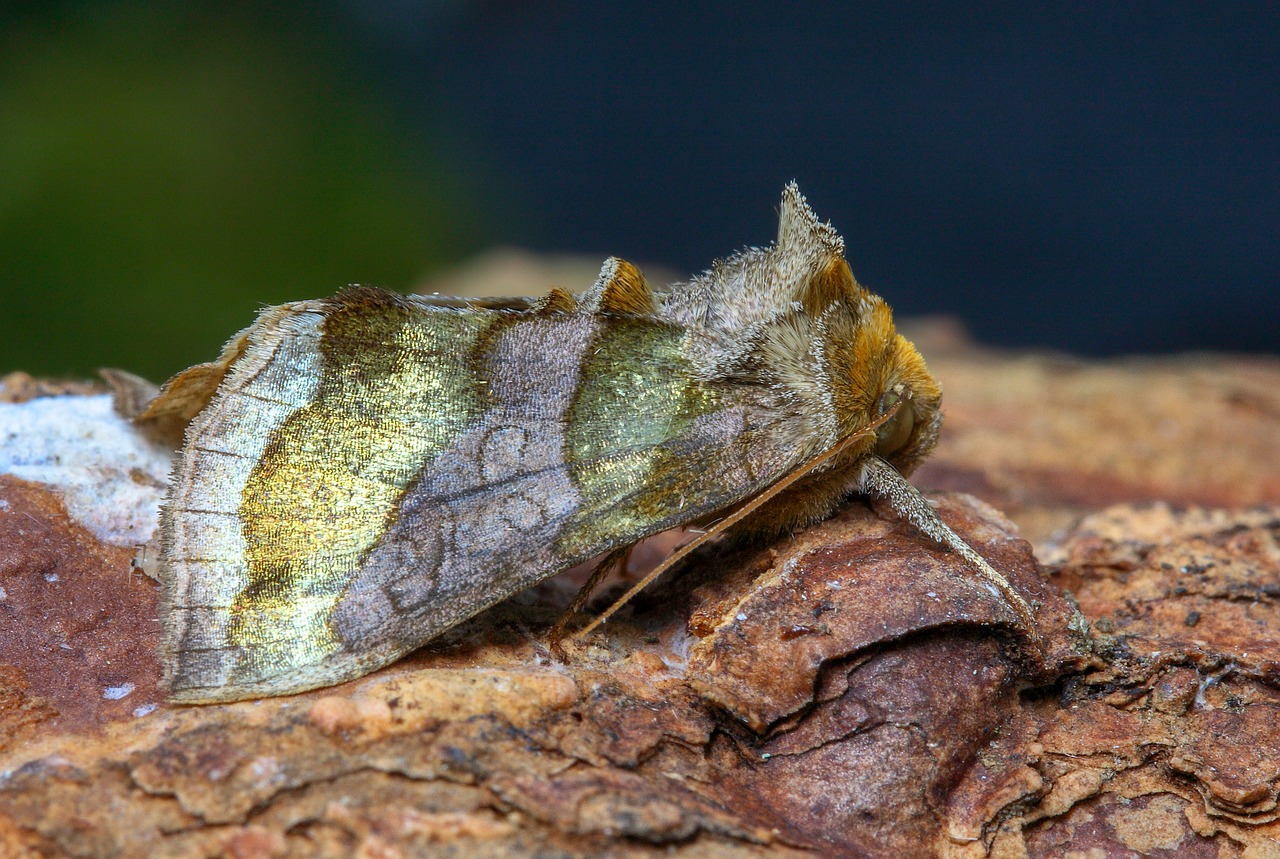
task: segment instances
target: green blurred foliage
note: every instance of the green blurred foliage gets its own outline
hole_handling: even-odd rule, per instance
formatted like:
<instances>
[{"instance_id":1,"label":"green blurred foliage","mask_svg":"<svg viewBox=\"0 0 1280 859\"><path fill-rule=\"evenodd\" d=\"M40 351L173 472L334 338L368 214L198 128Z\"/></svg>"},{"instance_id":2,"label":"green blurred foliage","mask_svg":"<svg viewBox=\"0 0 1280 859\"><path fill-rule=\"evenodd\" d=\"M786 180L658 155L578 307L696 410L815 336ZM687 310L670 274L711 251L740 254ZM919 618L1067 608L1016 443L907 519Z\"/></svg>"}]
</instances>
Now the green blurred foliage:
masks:
<instances>
[{"instance_id":1,"label":"green blurred foliage","mask_svg":"<svg viewBox=\"0 0 1280 859\"><path fill-rule=\"evenodd\" d=\"M264 304L328 295L355 281L408 289L427 270L476 249L480 232L462 171L445 169L446 146L407 131L364 72L343 59L341 21L316 13L314 4L279 3L266 10L239 3L133 2L66 3L0 13L0 373L20 368L38 375L87 375L100 366L118 366L158 380L185 366L215 357L221 344Z\"/></svg>"}]
</instances>

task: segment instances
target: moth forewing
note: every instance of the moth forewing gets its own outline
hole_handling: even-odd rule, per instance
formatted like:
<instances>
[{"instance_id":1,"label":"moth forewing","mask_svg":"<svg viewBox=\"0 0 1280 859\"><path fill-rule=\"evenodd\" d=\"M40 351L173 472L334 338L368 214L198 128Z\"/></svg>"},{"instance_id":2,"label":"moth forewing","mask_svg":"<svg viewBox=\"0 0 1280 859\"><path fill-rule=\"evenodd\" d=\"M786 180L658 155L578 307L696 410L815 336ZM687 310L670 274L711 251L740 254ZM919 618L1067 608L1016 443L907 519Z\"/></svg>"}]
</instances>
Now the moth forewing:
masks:
<instances>
[{"instance_id":1,"label":"moth forewing","mask_svg":"<svg viewBox=\"0 0 1280 859\"><path fill-rule=\"evenodd\" d=\"M581 630L576 636L585 636L605 621L620 608L661 575L704 544L730 531L744 521L749 521L770 502L777 498L816 469L832 462L860 441L871 435L883 424L893 418L899 407L895 405L891 411L801 465L756 495L749 498L737 508L702 531L692 540L678 548ZM583 602L584 591L574 603Z\"/></svg>"},{"instance_id":2,"label":"moth forewing","mask_svg":"<svg viewBox=\"0 0 1280 859\"><path fill-rule=\"evenodd\" d=\"M623 549L650 534L688 523L732 516L734 528L776 534L824 517L850 492L879 489L863 477L870 455L905 474L928 453L937 437L940 392L912 345L895 333L887 304L856 284L843 257L843 240L812 213L793 183L783 193L777 242L718 262L708 273L654 295L635 266L611 257L595 284L576 298L556 289L540 300L407 297L363 287L329 299L268 308L215 362L172 379L153 406L154 414L182 414L207 401L190 424L162 517L164 668L175 701L207 702L292 693L349 680L385 664L508 596L589 558Z\"/></svg>"},{"instance_id":3,"label":"moth forewing","mask_svg":"<svg viewBox=\"0 0 1280 859\"><path fill-rule=\"evenodd\" d=\"M191 428L162 524L166 533L165 667L174 699L196 702L279 694L341 682L386 663L506 596L597 554L734 504L761 488L785 462L773 447L759 390L697 377L683 349L692 332L648 314L450 307L363 289L328 301L304 318L269 311L248 334L249 346Z\"/></svg>"}]
</instances>

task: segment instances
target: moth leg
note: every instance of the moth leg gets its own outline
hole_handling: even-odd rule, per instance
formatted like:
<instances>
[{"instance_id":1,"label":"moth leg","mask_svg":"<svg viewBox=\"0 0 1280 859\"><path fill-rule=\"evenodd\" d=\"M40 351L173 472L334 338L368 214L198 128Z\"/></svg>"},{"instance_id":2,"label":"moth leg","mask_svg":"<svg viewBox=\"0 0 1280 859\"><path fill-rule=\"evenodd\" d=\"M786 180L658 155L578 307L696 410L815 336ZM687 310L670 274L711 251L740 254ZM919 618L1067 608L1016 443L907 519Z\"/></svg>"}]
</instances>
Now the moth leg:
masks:
<instances>
[{"instance_id":1,"label":"moth leg","mask_svg":"<svg viewBox=\"0 0 1280 859\"><path fill-rule=\"evenodd\" d=\"M1035 610L1002 574L998 572L943 521L924 496L890 464L875 456L865 459L862 481L864 491L884 499L897 514L925 534L955 552L968 563L994 587L1018 618L1018 626L1035 647L1043 652L1045 648Z\"/></svg>"},{"instance_id":2,"label":"moth leg","mask_svg":"<svg viewBox=\"0 0 1280 859\"><path fill-rule=\"evenodd\" d=\"M635 545L633 544L612 551L599 563L587 581L580 589L562 615L550 631L548 637L548 645L552 652L563 661L568 659L561 643L569 633L569 627L574 617L584 609L596 588L612 572L625 570Z\"/></svg>"}]
</instances>

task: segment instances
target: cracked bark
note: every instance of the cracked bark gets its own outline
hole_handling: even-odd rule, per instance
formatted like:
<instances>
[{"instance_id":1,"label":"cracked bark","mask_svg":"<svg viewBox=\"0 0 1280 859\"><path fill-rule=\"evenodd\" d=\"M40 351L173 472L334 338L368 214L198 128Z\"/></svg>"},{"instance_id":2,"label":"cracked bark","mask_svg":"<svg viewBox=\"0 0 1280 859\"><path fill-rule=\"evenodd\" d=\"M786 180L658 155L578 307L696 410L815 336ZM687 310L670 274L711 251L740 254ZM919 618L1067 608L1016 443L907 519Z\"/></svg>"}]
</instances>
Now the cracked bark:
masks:
<instances>
[{"instance_id":1,"label":"cracked bark","mask_svg":"<svg viewBox=\"0 0 1280 859\"><path fill-rule=\"evenodd\" d=\"M72 519L46 487L0 475L0 854L93 856L338 855L1058 856L1070 849L1095 855L1264 856L1275 847L1280 756L1280 363L1212 358L1093 364L947 348L926 330L915 335L947 389L948 423L940 449L916 482L953 492L934 496L943 517L1037 603L1049 651L1037 655L1018 637L1007 609L942 548L856 500L830 521L769 547L707 550L557 665L538 641L575 587L572 581L550 583L476 618L403 662L356 682L291 698L200 708L173 708L159 701L153 583L129 569L135 549L102 543ZM23 394L6 384L9 400L51 393L46 384L23 379Z\"/></svg>"}]
</instances>

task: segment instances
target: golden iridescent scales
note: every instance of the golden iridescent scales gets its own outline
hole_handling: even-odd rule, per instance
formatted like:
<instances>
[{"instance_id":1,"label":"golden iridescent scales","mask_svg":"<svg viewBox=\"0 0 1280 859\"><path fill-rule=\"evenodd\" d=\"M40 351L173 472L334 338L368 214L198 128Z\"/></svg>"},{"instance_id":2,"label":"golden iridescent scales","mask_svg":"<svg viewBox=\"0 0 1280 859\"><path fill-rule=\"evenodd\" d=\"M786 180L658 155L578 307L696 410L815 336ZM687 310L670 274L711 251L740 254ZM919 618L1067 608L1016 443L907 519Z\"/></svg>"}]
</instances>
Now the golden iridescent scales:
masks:
<instances>
[{"instance_id":1,"label":"golden iridescent scales","mask_svg":"<svg viewBox=\"0 0 1280 859\"><path fill-rule=\"evenodd\" d=\"M633 265L611 258L593 287L576 298L557 288L540 299L464 300L402 296L363 287L329 299L271 307L229 343L219 361L178 374L139 420L186 428L185 445L161 519L165 680L175 701L206 702L291 693L348 680L388 663L483 609L570 566L675 526L720 518L718 527L777 534L822 519L853 491L882 495L899 514L957 552L996 587L1031 631L1031 609L991 567L946 526L904 478L932 449L938 434L940 391L914 347L897 333L885 301L858 286L843 258L843 242L790 185L783 194L777 243L723 260L702 276L655 295Z\"/></svg>"}]
</instances>

